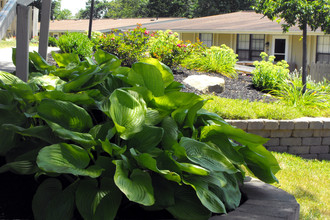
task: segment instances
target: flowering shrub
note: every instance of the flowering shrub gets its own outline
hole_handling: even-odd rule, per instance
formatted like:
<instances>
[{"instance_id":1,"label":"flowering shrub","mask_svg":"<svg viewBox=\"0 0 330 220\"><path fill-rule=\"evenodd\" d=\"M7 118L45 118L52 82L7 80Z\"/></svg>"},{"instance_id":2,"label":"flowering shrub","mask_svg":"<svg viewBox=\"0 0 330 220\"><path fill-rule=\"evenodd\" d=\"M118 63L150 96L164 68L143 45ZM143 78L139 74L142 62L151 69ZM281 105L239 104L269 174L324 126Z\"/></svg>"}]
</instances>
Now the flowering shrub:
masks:
<instances>
[{"instance_id":1,"label":"flowering shrub","mask_svg":"<svg viewBox=\"0 0 330 220\"><path fill-rule=\"evenodd\" d=\"M213 46L210 48L204 48L202 51L198 50L193 53L188 57L184 61L182 65L189 69L196 69L202 71L212 72L216 72L228 77L238 77L234 67L237 61L237 56L232 49L227 46L223 44L219 47Z\"/></svg>"},{"instance_id":2,"label":"flowering shrub","mask_svg":"<svg viewBox=\"0 0 330 220\"><path fill-rule=\"evenodd\" d=\"M289 66L285 60L278 62L275 65L274 61L275 57L274 56L270 56L268 57L267 53L263 52L259 55L262 57L262 61L256 61L254 62L255 70L252 71L253 76L252 79L253 83L256 88L260 90L269 91L273 89L279 89L279 85L283 82L288 78L289 70L288 68Z\"/></svg>"},{"instance_id":3,"label":"flowering shrub","mask_svg":"<svg viewBox=\"0 0 330 220\"><path fill-rule=\"evenodd\" d=\"M127 66L131 66L135 62L141 59L146 56L145 52L147 47L148 40L153 34L148 31L144 28L141 28L141 25L138 25L135 29L127 31L123 33L118 33L117 34L118 30L114 30L109 34L105 34L98 37L98 48L115 55L122 60L123 65Z\"/></svg>"},{"instance_id":4,"label":"flowering shrub","mask_svg":"<svg viewBox=\"0 0 330 220\"><path fill-rule=\"evenodd\" d=\"M190 54L196 45L189 42L185 43L178 38L178 33L168 30L164 32L159 30L155 35L150 38L149 45L149 52L150 56L157 59L165 64L169 66L176 66L180 64L184 58Z\"/></svg>"}]
</instances>

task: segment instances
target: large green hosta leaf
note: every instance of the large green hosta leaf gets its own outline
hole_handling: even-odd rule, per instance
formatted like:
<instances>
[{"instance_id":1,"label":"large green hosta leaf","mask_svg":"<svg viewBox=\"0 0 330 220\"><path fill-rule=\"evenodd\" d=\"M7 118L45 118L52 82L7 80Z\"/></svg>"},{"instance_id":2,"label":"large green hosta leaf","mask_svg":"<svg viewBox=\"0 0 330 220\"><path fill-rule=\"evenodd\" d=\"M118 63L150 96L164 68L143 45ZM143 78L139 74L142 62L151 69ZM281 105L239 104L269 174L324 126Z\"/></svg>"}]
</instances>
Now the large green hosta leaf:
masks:
<instances>
[{"instance_id":1,"label":"large green hosta leaf","mask_svg":"<svg viewBox=\"0 0 330 220\"><path fill-rule=\"evenodd\" d=\"M92 135L88 133L83 133L71 131L62 127L63 126L58 125L58 124L47 121L47 123L51 128L56 135L61 138L65 140L70 140L76 143L80 144L86 148L90 148L96 145L97 143L94 139Z\"/></svg>"},{"instance_id":2,"label":"large green hosta leaf","mask_svg":"<svg viewBox=\"0 0 330 220\"><path fill-rule=\"evenodd\" d=\"M37 158L37 163L38 167L47 172L54 173L67 173L75 175L89 176L95 178L101 175L102 169L95 166L87 167L89 165L90 159L87 151L80 147L75 145L66 144L65 142L60 144L56 144L42 148L40 151Z\"/></svg>"},{"instance_id":3,"label":"large green hosta leaf","mask_svg":"<svg viewBox=\"0 0 330 220\"><path fill-rule=\"evenodd\" d=\"M234 148L230 142L227 136L214 128L214 126L206 126L202 128L201 133L201 138L200 136L201 141L206 142L210 141L211 142L217 146L225 156L233 162L237 164L243 164L244 162L243 156L237 151Z\"/></svg>"},{"instance_id":4,"label":"large green hosta leaf","mask_svg":"<svg viewBox=\"0 0 330 220\"><path fill-rule=\"evenodd\" d=\"M43 99L37 109L39 116L44 119L58 124L65 128L73 131L82 132L87 130L92 127L92 120L90 116L86 110L72 103L63 101L47 99Z\"/></svg>"},{"instance_id":5,"label":"large green hosta leaf","mask_svg":"<svg viewBox=\"0 0 330 220\"><path fill-rule=\"evenodd\" d=\"M254 134L247 133L240 129L235 128L229 125L213 125L203 128L206 129L203 134L207 134L207 130L213 130L220 133L224 134L230 138L238 142L243 145L248 146L239 150L239 153L243 155L244 159L248 166L255 175L262 180L266 182L271 183L277 181L275 175L280 168L277 161L273 155L261 145L264 144L269 140Z\"/></svg>"},{"instance_id":6,"label":"large green hosta leaf","mask_svg":"<svg viewBox=\"0 0 330 220\"><path fill-rule=\"evenodd\" d=\"M210 175L202 178L195 176L189 176L184 179L184 183L192 186L195 190L198 197L204 206L214 213L226 213L226 208L230 210L237 208L240 203L241 198L241 194L236 180L233 176L225 173L215 172Z\"/></svg>"},{"instance_id":7,"label":"large green hosta leaf","mask_svg":"<svg viewBox=\"0 0 330 220\"><path fill-rule=\"evenodd\" d=\"M89 96L89 92L85 91L80 92L76 93L65 93L61 91L48 91L44 92L40 92L35 94L36 99L40 102L41 100L46 99L51 99L55 100L66 101L71 102L78 105L87 104L85 105L90 105L95 103L94 99ZM98 91L94 91L92 92L99 93L99 91Z\"/></svg>"},{"instance_id":8,"label":"large green hosta leaf","mask_svg":"<svg viewBox=\"0 0 330 220\"><path fill-rule=\"evenodd\" d=\"M153 95L157 97L159 96L163 96L165 87L162 77L162 74L156 66L150 64L139 62L133 64L132 69L143 78L144 86L150 90L153 94Z\"/></svg>"},{"instance_id":9,"label":"large green hosta leaf","mask_svg":"<svg viewBox=\"0 0 330 220\"><path fill-rule=\"evenodd\" d=\"M217 195L210 190L209 189L209 184L203 179L196 177L187 177L184 181L185 184L190 185L193 187L196 192L196 193L202 204L212 212L215 213L226 213L226 211L225 207L223 203Z\"/></svg>"},{"instance_id":10,"label":"large green hosta leaf","mask_svg":"<svg viewBox=\"0 0 330 220\"><path fill-rule=\"evenodd\" d=\"M138 100L130 93L121 89L116 89L110 97L111 106L110 107L110 114L112 119L115 124L117 131L121 134L121 138L127 139L134 134L140 132L143 128L145 122L146 108L145 103Z\"/></svg>"},{"instance_id":11,"label":"large green hosta leaf","mask_svg":"<svg viewBox=\"0 0 330 220\"><path fill-rule=\"evenodd\" d=\"M65 67L69 65L70 64L76 64L76 65L80 63L80 60L78 55L77 54L61 53L55 53L53 50L52 55L52 56L60 68L61 67Z\"/></svg>"},{"instance_id":12,"label":"large green hosta leaf","mask_svg":"<svg viewBox=\"0 0 330 220\"><path fill-rule=\"evenodd\" d=\"M180 175L172 171L168 170L160 170L157 166L157 161L149 154L145 153L141 154L137 154L132 148L131 151L131 152L134 158L142 168L145 168L153 171L160 174L161 175L168 180L173 181L179 183L181 182L181 178Z\"/></svg>"},{"instance_id":13,"label":"large green hosta leaf","mask_svg":"<svg viewBox=\"0 0 330 220\"><path fill-rule=\"evenodd\" d=\"M56 67L49 64L44 59L38 52L34 51L35 52L29 52L29 58L32 62L34 66L37 70L42 72L45 73L52 71L56 69Z\"/></svg>"},{"instance_id":14,"label":"large green hosta leaf","mask_svg":"<svg viewBox=\"0 0 330 220\"><path fill-rule=\"evenodd\" d=\"M156 146L160 143L163 137L164 131L162 128L153 126L149 126L145 125L141 131L133 135L128 141L128 145L129 147L133 147L139 151L142 152L149 152L153 151Z\"/></svg>"},{"instance_id":15,"label":"large green hosta leaf","mask_svg":"<svg viewBox=\"0 0 330 220\"><path fill-rule=\"evenodd\" d=\"M242 148L238 151L243 155L248 168L254 173L256 177L265 182L268 183L278 182L277 177L276 179L275 175L280 169L280 168L274 156L261 145L257 145L259 146L254 146L253 150L247 147Z\"/></svg>"},{"instance_id":16,"label":"large green hosta leaf","mask_svg":"<svg viewBox=\"0 0 330 220\"><path fill-rule=\"evenodd\" d=\"M153 65L159 70L162 75L163 83L164 81L164 86L167 87L173 82L174 78L172 71L169 67L162 63L158 60L154 58L146 58L148 59L144 59L140 61L146 63Z\"/></svg>"},{"instance_id":17,"label":"large green hosta leaf","mask_svg":"<svg viewBox=\"0 0 330 220\"><path fill-rule=\"evenodd\" d=\"M68 220L72 219L74 211L75 206L74 205L75 198L74 197L74 192L76 189L76 184L74 183L62 191L62 185L59 180L55 179L47 179L40 185L33 199L32 205L34 216L36 220L54 220L59 219Z\"/></svg>"},{"instance_id":18,"label":"large green hosta leaf","mask_svg":"<svg viewBox=\"0 0 330 220\"><path fill-rule=\"evenodd\" d=\"M164 130L164 133L162 141L162 147L167 150L171 149L173 145L177 144L178 141L179 131L178 127L174 119L168 116L169 117L164 118L164 119L161 124L161 126Z\"/></svg>"},{"instance_id":19,"label":"large green hosta leaf","mask_svg":"<svg viewBox=\"0 0 330 220\"><path fill-rule=\"evenodd\" d=\"M184 147L186 150L187 156L189 160L211 171L225 172L230 173L234 173L238 172L238 171L230 161L224 156L222 152L216 149L205 143L194 140L189 138L183 137L180 141L180 145Z\"/></svg>"},{"instance_id":20,"label":"large green hosta leaf","mask_svg":"<svg viewBox=\"0 0 330 220\"><path fill-rule=\"evenodd\" d=\"M39 76L33 77L30 81L29 79L29 83L34 83L40 86L45 89L50 90L54 90L67 82L64 81L62 80L57 76L47 75L41 75L43 76Z\"/></svg>"},{"instance_id":21,"label":"large green hosta leaf","mask_svg":"<svg viewBox=\"0 0 330 220\"><path fill-rule=\"evenodd\" d=\"M121 203L122 194L115 184L112 178L103 177L100 182L101 183L99 187L97 180L92 179L84 180L80 181L76 193L76 204L79 211L83 218L87 220L93 219L97 220L102 219L108 219L110 220L115 218L118 209Z\"/></svg>"},{"instance_id":22,"label":"large green hosta leaf","mask_svg":"<svg viewBox=\"0 0 330 220\"><path fill-rule=\"evenodd\" d=\"M8 130L13 131L23 136L34 137L44 141L50 144L54 144L59 142L60 139L56 138L52 132L52 130L47 126L39 126L31 127L26 129L15 125L10 124L6 124L2 126L2 127Z\"/></svg>"},{"instance_id":23,"label":"large green hosta leaf","mask_svg":"<svg viewBox=\"0 0 330 220\"><path fill-rule=\"evenodd\" d=\"M109 53L106 52L102 50L97 50L94 54L95 61L99 64L103 64L109 62L118 60L118 57Z\"/></svg>"},{"instance_id":24,"label":"large green hosta leaf","mask_svg":"<svg viewBox=\"0 0 330 220\"><path fill-rule=\"evenodd\" d=\"M175 91L167 93L163 96L158 97L154 97L153 104L155 108L158 108L168 110L175 110L183 106L191 106L195 104L200 101L204 100L199 96L195 94L191 93L188 93Z\"/></svg>"},{"instance_id":25,"label":"large green hosta leaf","mask_svg":"<svg viewBox=\"0 0 330 220\"><path fill-rule=\"evenodd\" d=\"M3 83L0 83L0 88L1 87L7 89L16 95L17 97L22 98L26 101L30 101L28 102L34 101L33 91L31 87L26 83L17 77L10 73L0 71L0 82L2 82L6 85L1 85Z\"/></svg>"},{"instance_id":26,"label":"large green hosta leaf","mask_svg":"<svg viewBox=\"0 0 330 220\"><path fill-rule=\"evenodd\" d=\"M206 220L210 218L211 214L211 212L202 205L200 201L196 196L195 192L187 186L177 186L174 190L175 201L175 205L167 208L167 209L176 219L185 220Z\"/></svg>"},{"instance_id":27,"label":"large green hosta leaf","mask_svg":"<svg viewBox=\"0 0 330 220\"><path fill-rule=\"evenodd\" d=\"M5 173L3 172L11 171L18 174L27 175L36 173L39 170L35 163L30 161L15 161L6 164L0 167L0 173Z\"/></svg>"},{"instance_id":28,"label":"large green hosta leaf","mask_svg":"<svg viewBox=\"0 0 330 220\"><path fill-rule=\"evenodd\" d=\"M85 89L87 89L96 85L104 80L106 76L106 74L100 74L100 68L97 66L91 66L83 72L76 77L74 78L70 81L63 85L63 90L64 92L81 91Z\"/></svg>"},{"instance_id":29,"label":"large green hosta leaf","mask_svg":"<svg viewBox=\"0 0 330 220\"><path fill-rule=\"evenodd\" d=\"M123 161L117 160L115 162L116 166L116 170L114 178L115 183L120 190L124 193L129 200L146 206L150 206L154 204L155 201L151 178L148 173L139 169L134 169L129 176L129 171L125 167Z\"/></svg>"},{"instance_id":30,"label":"large green hosta leaf","mask_svg":"<svg viewBox=\"0 0 330 220\"><path fill-rule=\"evenodd\" d=\"M34 215L35 220L42 220L46 219L47 211L47 206L52 198L57 195L62 191L62 186L60 181L52 178L53 179L48 179L46 180L39 186L37 191L32 201L32 207Z\"/></svg>"}]
</instances>

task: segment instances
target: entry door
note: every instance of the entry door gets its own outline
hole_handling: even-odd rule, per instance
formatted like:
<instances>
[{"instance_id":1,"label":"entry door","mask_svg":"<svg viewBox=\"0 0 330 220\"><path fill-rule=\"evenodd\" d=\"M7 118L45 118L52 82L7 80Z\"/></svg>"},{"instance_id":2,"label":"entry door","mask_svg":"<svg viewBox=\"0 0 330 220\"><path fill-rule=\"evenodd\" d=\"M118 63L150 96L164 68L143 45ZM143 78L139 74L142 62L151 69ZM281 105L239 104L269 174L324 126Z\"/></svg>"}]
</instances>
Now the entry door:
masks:
<instances>
[{"instance_id":1,"label":"entry door","mask_svg":"<svg viewBox=\"0 0 330 220\"><path fill-rule=\"evenodd\" d=\"M273 54L275 57L275 61L287 60L288 50L288 39L284 37L274 37L273 40Z\"/></svg>"}]
</instances>

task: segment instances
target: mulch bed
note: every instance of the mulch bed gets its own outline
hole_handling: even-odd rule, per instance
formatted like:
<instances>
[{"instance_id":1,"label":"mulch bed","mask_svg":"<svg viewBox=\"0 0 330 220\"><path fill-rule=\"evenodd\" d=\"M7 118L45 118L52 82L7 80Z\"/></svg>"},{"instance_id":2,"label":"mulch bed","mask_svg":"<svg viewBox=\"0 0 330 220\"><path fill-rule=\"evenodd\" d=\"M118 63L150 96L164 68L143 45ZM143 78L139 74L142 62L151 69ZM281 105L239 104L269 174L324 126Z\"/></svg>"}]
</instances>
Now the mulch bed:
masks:
<instances>
[{"instance_id":1,"label":"mulch bed","mask_svg":"<svg viewBox=\"0 0 330 220\"><path fill-rule=\"evenodd\" d=\"M181 91L188 92L192 92L196 94L202 94L201 91L197 90L190 86L184 83L183 80L187 77L191 75L205 75L222 78L225 80L225 88L224 92L220 93L212 93L214 95L225 98L236 99L240 99L253 101L272 102L276 100L265 93L257 90L253 85L251 76L246 74L238 74L238 78L234 79L223 76L217 73L203 72L199 72L195 70L190 70L183 68L180 69L173 72L175 80L185 85L185 88Z\"/></svg>"}]
</instances>

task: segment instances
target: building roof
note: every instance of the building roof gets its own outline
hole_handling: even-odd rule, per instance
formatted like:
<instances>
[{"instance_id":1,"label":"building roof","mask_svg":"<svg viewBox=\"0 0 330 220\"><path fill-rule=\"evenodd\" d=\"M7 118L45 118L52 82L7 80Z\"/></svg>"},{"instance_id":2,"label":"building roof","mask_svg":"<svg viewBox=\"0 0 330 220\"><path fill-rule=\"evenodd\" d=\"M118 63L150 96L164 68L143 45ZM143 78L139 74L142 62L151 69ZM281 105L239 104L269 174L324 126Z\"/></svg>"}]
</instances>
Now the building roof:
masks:
<instances>
[{"instance_id":1,"label":"building roof","mask_svg":"<svg viewBox=\"0 0 330 220\"><path fill-rule=\"evenodd\" d=\"M133 28L137 26L137 24L142 24L143 26L147 24L157 24L180 20L184 20L186 18L157 18L159 19L153 18L128 18L124 19L101 19L93 20L92 31L107 32L113 29L129 29ZM88 31L89 25L89 19L82 19L80 20L60 20L50 21L49 32L83 32Z\"/></svg>"},{"instance_id":2,"label":"building roof","mask_svg":"<svg viewBox=\"0 0 330 220\"><path fill-rule=\"evenodd\" d=\"M242 12L237 12L204 17L182 20L173 21L165 23L159 24L150 24L144 25L147 29L152 30L165 30L170 29L177 32L181 32L210 33L261 33L278 34L282 34L282 29L281 25L283 22L278 23L269 19L262 14L258 14L253 11L244 11ZM290 28L288 34L300 34L303 32L296 26ZM310 32L307 34L318 34L318 35L322 33L319 29L315 32Z\"/></svg>"}]
</instances>

